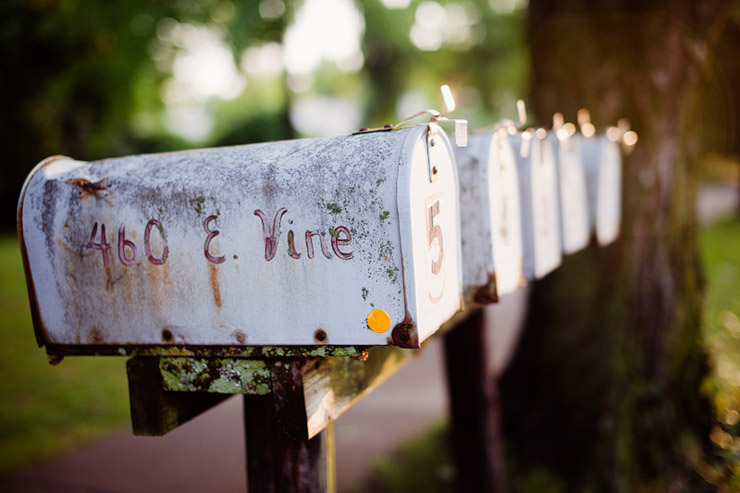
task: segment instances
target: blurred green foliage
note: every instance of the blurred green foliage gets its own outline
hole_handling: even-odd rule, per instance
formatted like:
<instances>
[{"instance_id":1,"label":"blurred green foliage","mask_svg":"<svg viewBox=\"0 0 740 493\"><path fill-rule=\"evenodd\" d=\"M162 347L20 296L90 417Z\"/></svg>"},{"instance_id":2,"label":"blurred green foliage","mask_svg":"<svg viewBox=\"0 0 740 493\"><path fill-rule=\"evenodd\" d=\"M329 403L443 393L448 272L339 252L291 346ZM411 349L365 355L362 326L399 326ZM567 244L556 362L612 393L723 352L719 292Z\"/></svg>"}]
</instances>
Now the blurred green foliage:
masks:
<instances>
[{"instance_id":1,"label":"blurred green foliage","mask_svg":"<svg viewBox=\"0 0 740 493\"><path fill-rule=\"evenodd\" d=\"M342 96L360 104L364 125L373 126L399 120L397 104L404 92L413 89L439 108L439 86L444 82L459 90L457 116L469 118L474 126L488 125L502 115L513 117L513 100L526 94L527 59L523 36L521 8L510 15L494 13L487 0L425 2L450 8L459 16L465 14L472 23L466 39L443 42L438 50L424 52L411 42L410 33L423 2L415 0L402 9L389 9L379 0L352 2L365 19L362 46L364 63L358 69L338 70L336 63L325 61L311 74L311 86L296 93L285 70L270 78L247 77L247 88L233 100L210 95L203 103L214 126L205 139L189 140L173 133L166 123L172 103L167 101L168 85L172 82L175 62L184 45L167 37L174 25L214 29L233 53L235 66L246 76L241 58L247 48L281 42L297 11L304 3L275 0L192 0L107 2L103 0L10 0L0 3L0 94L5 95L0 130L1 157L0 202L6 213L0 216L0 229L14 227L14 211L23 180L35 164L49 155L62 154L85 160L129 154L208 146L277 140L297 136L288 114L296 101L313 95ZM264 15L265 4L279 7L279 16Z\"/></svg>"},{"instance_id":2,"label":"blurred green foliage","mask_svg":"<svg viewBox=\"0 0 740 493\"><path fill-rule=\"evenodd\" d=\"M704 334L713 367L713 371L705 383L705 389L713 398L717 421L710 436L723 460L723 468L718 474L727 480L729 487L740 490L740 264L740 217L731 217L716 223L706 229L701 236L701 246L703 266L707 279L707 284L703 317Z\"/></svg>"}]
</instances>

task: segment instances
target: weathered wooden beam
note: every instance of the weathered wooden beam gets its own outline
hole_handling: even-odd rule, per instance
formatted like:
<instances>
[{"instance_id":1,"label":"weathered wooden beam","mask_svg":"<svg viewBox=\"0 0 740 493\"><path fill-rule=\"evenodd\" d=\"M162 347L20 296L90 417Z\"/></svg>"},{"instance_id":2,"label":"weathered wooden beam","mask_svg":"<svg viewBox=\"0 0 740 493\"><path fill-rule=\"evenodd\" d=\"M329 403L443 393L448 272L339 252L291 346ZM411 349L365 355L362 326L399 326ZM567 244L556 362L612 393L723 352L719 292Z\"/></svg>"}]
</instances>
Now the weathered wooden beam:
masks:
<instances>
[{"instance_id":1,"label":"weathered wooden beam","mask_svg":"<svg viewBox=\"0 0 740 493\"><path fill-rule=\"evenodd\" d=\"M345 357L283 358L264 359L171 357L155 358L139 357L130 359L127 363L131 401L132 419L135 434L162 435L219 402L229 394L274 395L274 413L283 433L297 439L307 440L320 432L358 400L394 373L418 351L391 347L374 347L355 358Z\"/></svg>"},{"instance_id":2,"label":"weathered wooden beam","mask_svg":"<svg viewBox=\"0 0 740 493\"><path fill-rule=\"evenodd\" d=\"M132 358L127 361L127 371L129 382L129 390L133 435L161 436L221 402L230 396L226 394L199 392L174 392L164 390L160 378L159 362L157 358Z\"/></svg>"},{"instance_id":3,"label":"weathered wooden beam","mask_svg":"<svg viewBox=\"0 0 740 493\"><path fill-rule=\"evenodd\" d=\"M413 350L406 350L393 347L375 347L368 350L366 358L318 358L279 362L269 362L272 373L273 394L275 397L276 413L280 418L281 426L295 438L308 439L319 433L357 401L397 371L419 351Z\"/></svg>"}]
</instances>

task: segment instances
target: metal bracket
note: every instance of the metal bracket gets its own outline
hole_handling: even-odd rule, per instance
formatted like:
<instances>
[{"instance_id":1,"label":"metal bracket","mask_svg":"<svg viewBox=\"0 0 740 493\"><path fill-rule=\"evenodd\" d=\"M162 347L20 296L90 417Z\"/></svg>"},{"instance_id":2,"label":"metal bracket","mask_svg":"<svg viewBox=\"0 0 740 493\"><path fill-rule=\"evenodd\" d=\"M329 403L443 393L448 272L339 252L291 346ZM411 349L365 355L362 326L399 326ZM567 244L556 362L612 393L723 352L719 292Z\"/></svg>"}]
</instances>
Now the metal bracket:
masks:
<instances>
[{"instance_id":1,"label":"metal bracket","mask_svg":"<svg viewBox=\"0 0 740 493\"><path fill-rule=\"evenodd\" d=\"M463 147L467 146L467 120L461 119L450 119L446 116L456 109L456 105L449 86L444 85L440 87L446 108L445 112L441 113L433 109L424 110L402 120L394 125L387 124L383 127L375 128L363 128L356 132L353 132L352 135L376 132L391 131L401 128L405 124L412 120L428 114L430 117L428 124L430 128L440 122L454 122L454 126L455 142L458 147Z\"/></svg>"}]
</instances>

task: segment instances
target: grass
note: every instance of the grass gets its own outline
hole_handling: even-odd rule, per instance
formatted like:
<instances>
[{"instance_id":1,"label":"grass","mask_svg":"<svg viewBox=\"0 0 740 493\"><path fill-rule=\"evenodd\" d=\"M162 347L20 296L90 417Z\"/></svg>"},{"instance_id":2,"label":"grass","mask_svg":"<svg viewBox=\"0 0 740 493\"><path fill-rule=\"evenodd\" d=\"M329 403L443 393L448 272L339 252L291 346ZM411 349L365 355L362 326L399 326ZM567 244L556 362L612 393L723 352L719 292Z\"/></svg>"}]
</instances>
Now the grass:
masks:
<instances>
[{"instance_id":1,"label":"grass","mask_svg":"<svg viewBox=\"0 0 740 493\"><path fill-rule=\"evenodd\" d=\"M706 381L706 389L713 398L717 422L710 436L712 440L723 452L726 464L724 474L730 484L740 488L740 217L735 216L717 222L704 230L701 236L701 249L703 266L707 282L703 319L704 335L714 371Z\"/></svg>"},{"instance_id":2,"label":"grass","mask_svg":"<svg viewBox=\"0 0 740 493\"><path fill-rule=\"evenodd\" d=\"M4 475L45 458L73 449L130 420L124 358L100 358L88 357L66 358L57 366L49 366L44 350L37 347L32 327L18 240L15 236L0 236L0 397L0 475Z\"/></svg>"}]
</instances>

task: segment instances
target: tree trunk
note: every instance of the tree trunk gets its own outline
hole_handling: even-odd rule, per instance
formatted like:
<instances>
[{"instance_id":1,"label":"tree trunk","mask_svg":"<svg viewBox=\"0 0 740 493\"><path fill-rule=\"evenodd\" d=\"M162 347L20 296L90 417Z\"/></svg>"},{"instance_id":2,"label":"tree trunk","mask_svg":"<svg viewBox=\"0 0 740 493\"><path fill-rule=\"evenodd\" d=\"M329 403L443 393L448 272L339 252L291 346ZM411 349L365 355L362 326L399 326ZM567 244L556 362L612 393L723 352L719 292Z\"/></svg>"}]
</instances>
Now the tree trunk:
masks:
<instances>
[{"instance_id":1,"label":"tree trunk","mask_svg":"<svg viewBox=\"0 0 740 493\"><path fill-rule=\"evenodd\" d=\"M701 110L700 80L728 8L722 0L699 2L631 2L530 0L528 25L532 67L532 101L538 124L547 124L557 110L573 121L578 108L589 108L597 128L616 124L619 117L628 117L640 138L633 154L625 158L623 172L623 216L620 240L605 248L593 247L564 259L563 267L533 286L527 325L517 354L501 384L504 426L515 469L528 478L552 476L568 490L633 491L648 488L663 492L709 488L706 462L711 409L699 390L708 367L700 332L702 288L695 217L696 171L692 164L698 144L692 124Z\"/></svg>"}]
</instances>

